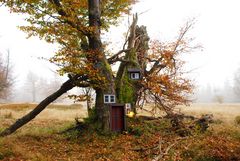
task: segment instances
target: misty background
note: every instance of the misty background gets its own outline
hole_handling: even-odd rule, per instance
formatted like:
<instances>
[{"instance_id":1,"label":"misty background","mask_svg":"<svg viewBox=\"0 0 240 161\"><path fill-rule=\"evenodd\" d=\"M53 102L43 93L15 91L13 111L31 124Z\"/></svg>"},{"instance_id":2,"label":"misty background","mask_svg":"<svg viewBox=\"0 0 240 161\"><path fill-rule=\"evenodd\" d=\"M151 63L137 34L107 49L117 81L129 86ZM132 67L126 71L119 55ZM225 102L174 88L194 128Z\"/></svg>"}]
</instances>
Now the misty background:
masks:
<instances>
[{"instance_id":1,"label":"misty background","mask_svg":"<svg viewBox=\"0 0 240 161\"><path fill-rule=\"evenodd\" d=\"M194 102L203 103L235 103L240 102L240 69L240 49L238 48L240 36L240 24L239 19L240 11L238 8L239 4L238 0L210 0L212 1L203 0L199 1L185 0L180 1L176 0L140 0L140 2L133 7L132 13L139 12L139 25L146 25L151 38L163 41L168 41L177 36L180 28L188 19L196 18L196 23L189 36L195 38L195 42L199 43L203 46L202 50L199 50L191 54L187 54L184 58L186 62L186 69L192 72L186 75L192 79L196 87L192 98ZM59 76L56 72L57 67L47 61L54 53L58 48L56 44L49 44L37 38L38 37L26 39L27 35L18 29L17 27L25 24L23 15L10 14L7 8L1 7L0 8L0 21L2 22L0 26L0 52L4 63L6 63L8 55L12 79L12 85L7 97L2 98L0 102L39 102L57 89L66 78ZM127 30L132 17L124 17L119 26L112 28L108 34L107 32L104 36L105 41L111 42L111 49L115 51L119 50L123 44L125 39L124 34ZM72 103L65 94L57 102ZM80 93L81 89L74 89L69 93Z\"/></svg>"}]
</instances>

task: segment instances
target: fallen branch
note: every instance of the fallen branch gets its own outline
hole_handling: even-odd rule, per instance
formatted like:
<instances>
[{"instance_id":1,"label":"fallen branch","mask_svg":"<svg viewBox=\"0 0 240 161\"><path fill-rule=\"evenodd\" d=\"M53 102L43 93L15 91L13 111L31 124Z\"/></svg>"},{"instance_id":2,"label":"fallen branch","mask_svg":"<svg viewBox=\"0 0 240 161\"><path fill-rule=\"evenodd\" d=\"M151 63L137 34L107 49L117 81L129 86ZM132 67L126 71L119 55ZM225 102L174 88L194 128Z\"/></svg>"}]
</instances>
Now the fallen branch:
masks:
<instances>
[{"instance_id":1,"label":"fallen branch","mask_svg":"<svg viewBox=\"0 0 240 161\"><path fill-rule=\"evenodd\" d=\"M180 141L185 139L189 137L179 138L178 138L174 141L175 142L171 144L164 150L163 151L162 145L163 143L167 143L160 137L159 138L158 144L157 144L153 146L144 148L145 147L135 148L131 149L134 151L141 151L154 150L158 149L159 150L159 154L154 157L152 161L157 161L161 160L164 156L168 155L169 151Z\"/></svg>"},{"instance_id":2,"label":"fallen branch","mask_svg":"<svg viewBox=\"0 0 240 161\"><path fill-rule=\"evenodd\" d=\"M158 161L162 160L164 156L168 155L169 152L172 147L173 149L173 145L174 147L179 141L187 138L188 137L183 138L179 138L175 140L175 142L171 144L163 151L162 147L162 143L164 143L166 142L162 140L160 136L159 141L158 147L159 149L159 154L157 156L156 155L152 161Z\"/></svg>"},{"instance_id":3,"label":"fallen branch","mask_svg":"<svg viewBox=\"0 0 240 161\"><path fill-rule=\"evenodd\" d=\"M13 124L2 132L0 133L0 137L3 137L11 134L21 127L26 124L33 119L42 111L51 103L54 101L63 94L71 89L75 86L72 80L70 78L69 80L62 84L62 86L55 92L49 96L41 102L30 112L21 118L19 119Z\"/></svg>"}]
</instances>

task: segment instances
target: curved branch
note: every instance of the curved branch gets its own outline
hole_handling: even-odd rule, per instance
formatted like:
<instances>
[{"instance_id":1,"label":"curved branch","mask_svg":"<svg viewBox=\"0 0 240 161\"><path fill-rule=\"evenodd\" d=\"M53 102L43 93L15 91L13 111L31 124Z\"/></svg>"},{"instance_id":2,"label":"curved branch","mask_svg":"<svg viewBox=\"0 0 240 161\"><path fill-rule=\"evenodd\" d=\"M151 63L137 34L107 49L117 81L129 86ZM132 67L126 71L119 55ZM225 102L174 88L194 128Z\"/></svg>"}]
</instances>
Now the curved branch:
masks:
<instances>
[{"instance_id":1,"label":"curved branch","mask_svg":"<svg viewBox=\"0 0 240 161\"><path fill-rule=\"evenodd\" d=\"M6 136L11 134L21 127L26 124L33 119L42 111L51 103L57 99L59 97L66 92L70 90L75 86L72 80L70 79L64 83L63 84L58 90L46 98L41 102L30 112L21 118L19 119L13 124L2 132L0 133L0 137Z\"/></svg>"},{"instance_id":2,"label":"curved branch","mask_svg":"<svg viewBox=\"0 0 240 161\"><path fill-rule=\"evenodd\" d=\"M131 49L123 49L125 50L121 50L117 53L116 54L109 58L108 59L109 64L112 64L118 61L121 61L119 57L119 55L120 55L125 52L127 52Z\"/></svg>"}]
</instances>

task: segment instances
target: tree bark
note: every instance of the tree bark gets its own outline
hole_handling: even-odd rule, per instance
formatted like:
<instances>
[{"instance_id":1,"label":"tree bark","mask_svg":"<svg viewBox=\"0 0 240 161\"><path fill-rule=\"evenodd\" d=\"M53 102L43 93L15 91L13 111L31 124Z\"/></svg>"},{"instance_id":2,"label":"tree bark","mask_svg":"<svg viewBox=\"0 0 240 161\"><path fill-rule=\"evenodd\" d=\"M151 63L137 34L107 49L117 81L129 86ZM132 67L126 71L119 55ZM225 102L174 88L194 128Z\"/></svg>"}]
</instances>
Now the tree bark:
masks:
<instances>
[{"instance_id":1,"label":"tree bark","mask_svg":"<svg viewBox=\"0 0 240 161\"><path fill-rule=\"evenodd\" d=\"M139 94L139 90L141 89L141 85L139 81L137 80L133 80L129 78L129 74L128 69L133 68L139 69L141 72L142 77L140 79L143 77L145 69L146 69L146 55L148 48L148 44L149 38L146 29L147 28L143 26L139 27L137 25L137 15L133 16L133 21L130 27L130 33L128 39L128 45L126 54L124 58L125 61L122 61L118 70L116 80L116 89L117 97L120 103L131 103L132 108L135 114L136 112L136 105L139 98L138 96Z\"/></svg>"},{"instance_id":2,"label":"tree bark","mask_svg":"<svg viewBox=\"0 0 240 161\"><path fill-rule=\"evenodd\" d=\"M100 84L95 88L96 94L95 108L96 110L97 121L101 126L102 130L108 131L110 130L109 119L109 112L108 107L104 102L104 94L115 94L115 88L112 71L104 53L104 49L101 40L101 28L100 30L101 24L100 19L101 15L100 6L100 0L88 0L89 12L89 26L92 30L92 34L88 35L90 53L94 53L94 55L89 55L89 60L93 62L95 68L99 71L99 75L105 79L105 84Z\"/></svg>"},{"instance_id":3,"label":"tree bark","mask_svg":"<svg viewBox=\"0 0 240 161\"><path fill-rule=\"evenodd\" d=\"M63 84L60 88L60 89L55 92L49 96L41 102L40 102L36 108L21 118L19 119L12 125L8 128L4 130L4 131L0 133L0 137L6 136L11 134L21 127L26 124L33 119L42 111L51 103L54 101L63 94L68 91L74 87L73 81L71 80L69 80L64 83Z\"/></svg>"}]
</instances>

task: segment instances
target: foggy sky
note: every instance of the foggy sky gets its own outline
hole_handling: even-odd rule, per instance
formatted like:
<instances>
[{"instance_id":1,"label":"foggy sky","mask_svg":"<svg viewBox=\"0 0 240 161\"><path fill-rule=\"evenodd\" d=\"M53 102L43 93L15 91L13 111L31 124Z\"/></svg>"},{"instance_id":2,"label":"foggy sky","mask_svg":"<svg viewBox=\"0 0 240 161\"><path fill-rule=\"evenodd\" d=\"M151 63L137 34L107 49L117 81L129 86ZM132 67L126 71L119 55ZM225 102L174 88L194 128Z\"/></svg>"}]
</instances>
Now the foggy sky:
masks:
<instances>
[{"instance_id":1,"label":"foggy sky","mask_svg":"<svg viewBox=\"0 0 240 161\"><path fill-rule=\"evenodd\" d=\"M192 72L191 76L199 86L206 86L209 84L214 87L222 87L227 79L231 83L233 79L233 74L240 65L240 50L238 46L240 37L240 19L239 0L180 0L140 0L140 3L133 7L133 13L136 12L140 13L139 18L139 24L146 25L150 36L165 41L170 40L177 36L179 28L188 20L195 17L197 21L193 30L191 31L190 36L195 37L195 41L203 45L203 51L198 51L186 57L189 69L197 69ZM11 60L14 65L14 69L17 80L16 85L21 85L29 70L35 71L38 74L44 73L47 76L51 75L49 68L54 69L54 67L48 63L42 60L39 60L38 57L43 57L50 58L57 49L56 45L46 43L36 38L25 39L26 35L15 27L25 23L22 16L9 14L6 8L2 7L0 9L0 19L1 23L0 28L0 52L5 53L6 49L10 49L11 55ZM111 33L112 37L107 38L117 44L121 44L123 36L122 33L126 31L128 25L127 21L123 21L119 28L112 28Z\"/></svg>"}]
</instances>

